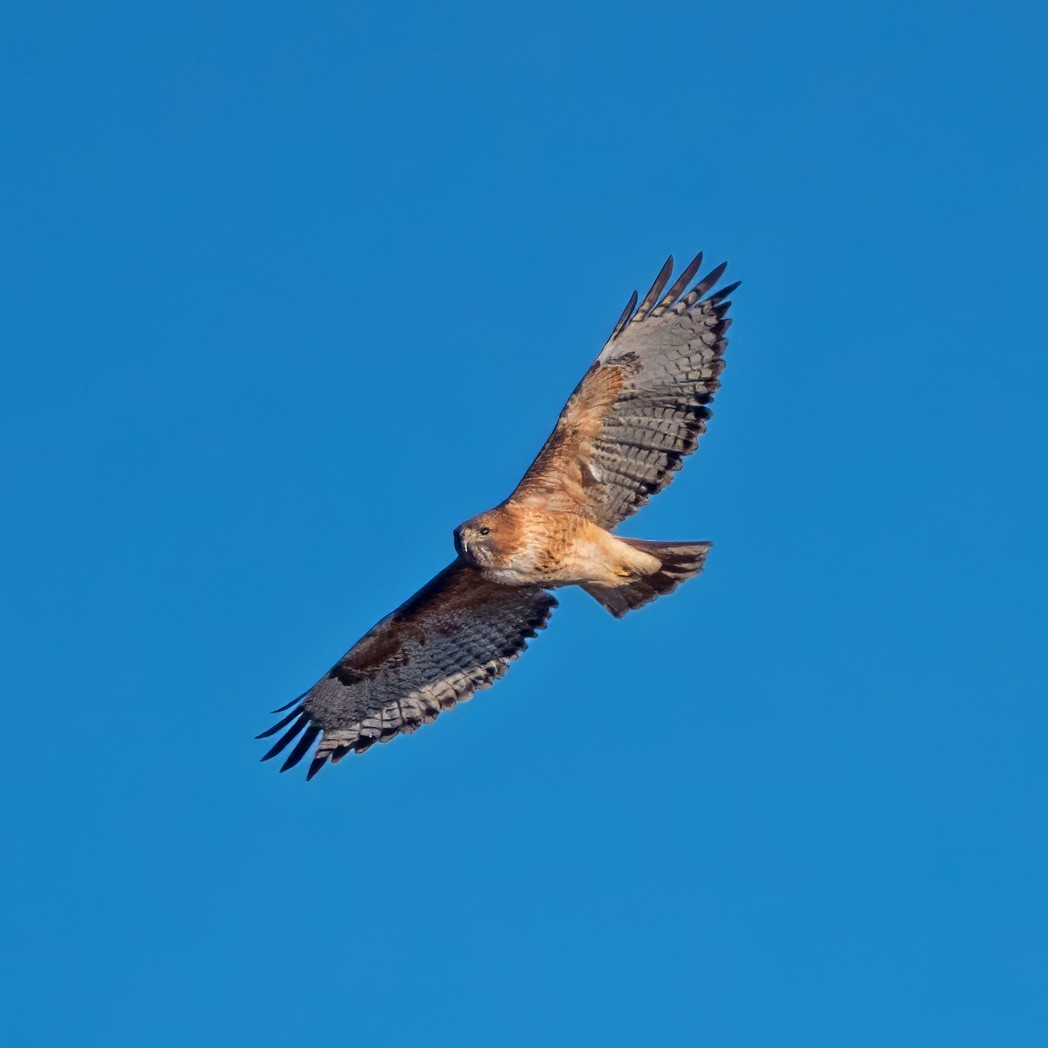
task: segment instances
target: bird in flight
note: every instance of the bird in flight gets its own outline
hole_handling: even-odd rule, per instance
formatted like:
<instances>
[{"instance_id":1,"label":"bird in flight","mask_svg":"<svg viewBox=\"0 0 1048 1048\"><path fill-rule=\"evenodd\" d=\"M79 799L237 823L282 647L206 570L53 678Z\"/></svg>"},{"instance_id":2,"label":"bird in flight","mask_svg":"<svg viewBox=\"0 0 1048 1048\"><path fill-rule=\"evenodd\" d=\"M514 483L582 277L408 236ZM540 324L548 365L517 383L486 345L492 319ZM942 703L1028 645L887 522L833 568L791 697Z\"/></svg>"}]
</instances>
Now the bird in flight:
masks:
<instances>
[{"instance_id":1,"label":"bird in flight","mask_svg":"<svg viewBox=\"0 0 1048 1048\"><path fill-rule=\"evenodd\" d=\"M702 571L710 542L657 542L618 537L611 531L669 483L704 431L723 367L730 295L737 282L711 294L726 269L724 262L689 289L702 263L701 252L664 293L675 266L670 256L639 306L635 291L602 350L568 400L549 438L511 495L499 505L468 520L454 530L455 560L398 609L378 623L314 686L277 712L287 715L257 738L283 733L262 760L279 755L298 737L280 771L294 767L319 738L307 775L309 780L327 763L414 730L501 677L548 621L558 602L548 590L577 584L617 618L646 604Z\"/></svg>"}]
</instances>

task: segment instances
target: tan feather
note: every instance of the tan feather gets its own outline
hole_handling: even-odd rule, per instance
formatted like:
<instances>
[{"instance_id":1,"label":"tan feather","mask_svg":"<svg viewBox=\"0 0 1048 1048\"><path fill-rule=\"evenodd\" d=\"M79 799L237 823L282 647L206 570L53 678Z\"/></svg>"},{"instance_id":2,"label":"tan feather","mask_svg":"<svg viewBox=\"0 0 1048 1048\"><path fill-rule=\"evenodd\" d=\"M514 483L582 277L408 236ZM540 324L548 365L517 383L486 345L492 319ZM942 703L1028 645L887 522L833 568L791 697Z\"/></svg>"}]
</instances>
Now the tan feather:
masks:
<instances>
[{"instance_id":1,"label":"tan feather","mask_svg":"<svg viewBox=\"0 0 1048 1048\"><path fill-rule=\"evenodd\" d=\"M669 280L672 259L661 271L635 313L620 324L563 409L557 425L508 502L541 504L553 511L581 513L604 528L612 528L669 484L686 456L694 450L711 414L708 406L719 386L729 323L723 292L703 298L725 272L723 263L680 299L702 262L700 252L660 301L658 297Z\"/></svg>"},{"instance_id":2,"label":"tan feather","mask_svg":"<svg viewBox=\"0 0 1048 1048\"><path fill-rule=\"evenodd\" d=\"M703 260L700 252L664 295L674 264L669 258L638 307L635 292L599 355L568 400L553 431L510 498L455 530L460 556L395 612L376 625L310 690L277 712L287 714L258 738L284 733L262 759L267 761L291 747L281 771L296 765L316 742L308 779L326 763L412 731L496 681L546 623L558 603L546 588L578 583L617 617L666 593L701 569L709 543L655 543L615 537L609 531L667 485L702 435L723 366L731 285L707 297L725 271L722 264L687 291Z\"/></svg>"}]
</instances>

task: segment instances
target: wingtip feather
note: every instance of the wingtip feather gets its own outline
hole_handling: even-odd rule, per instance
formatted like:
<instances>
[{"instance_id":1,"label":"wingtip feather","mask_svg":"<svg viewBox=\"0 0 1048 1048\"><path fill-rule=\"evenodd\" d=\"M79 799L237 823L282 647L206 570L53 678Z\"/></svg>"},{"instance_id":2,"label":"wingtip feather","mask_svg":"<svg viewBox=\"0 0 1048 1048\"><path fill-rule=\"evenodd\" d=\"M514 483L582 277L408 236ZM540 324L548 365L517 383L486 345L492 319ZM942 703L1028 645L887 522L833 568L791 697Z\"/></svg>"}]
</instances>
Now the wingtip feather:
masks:
<instances>
[{"instance_id":1,"label":"wingtip feather","mask_svg":"<svg viewBox=\"0 0 1048 1048\"><path fill-rule=\"evenodd\" d=\"M691 292L699 299L715 286L723 275L727 267L727 262L725 261L716 266Z\"/></svg>"},{"instance_id":2,"label":"wingtip feather","mask_svg":"<svg viewBox=\"0 0 1048 1048\"><path fill-rule=\"evenodd\" d=\"M320 733L320 728L312 724L304 733L279 770L283 773L297 765Z\"/></svg>"},{"instance_id":3,"label":"wingtip feather","mask_svg":"<svg viewBox=\"0 0 1048 1048\"><path fill-rule=\"evenodd\" d=\"M631 319L638 300L638 293L635 288L625 308L613 328L612 339L619 335Z\"/></svg>"},{"instance_id":4,"label":"wingtip feather","mask_svg":"<svg viewBox=\"0 0 1048 1048\"><path fill-rule=\"evenodd\" d=\"M284 712L305 698L306 692L304 692L283 706L272 711L273 714Z\"/></svg>"},{"instance_id":5,"label":"wingtip feather","mask_svg":"<svg viewBox=\"0 0 1048 1048\"><path fill-rule=\"evenodd\" d=\"M306 726L309 722L310 716L305 710L300 715L290 728L271 748L260 760L266 761L278 755Z\"/></svg>"},{"instance_id":6,"label":"wingtip feather","mask_svg":"<svg viewBox=\"0 0 1048 1048\"><path fill-rule=\"evenodd\" d=\"M314 757L310 764L306 777L306 782L311 781L314 776L323 768L329 757L329 753L322 753Z\"/></svg>"},{"instance_id":7,"label":"wingtip feather","mask_svg":"<svg viewBox=\"0 0 1048 1048\"><path fill-rule=\"evenodd\" d=\"M270 728L255 736L256 740L266 738L271 736L280 730L293 720L301 711L302 707L297 707Z\"/></svg>"},{"instance_id":8,"label":"wingtip feather","mask_svg":"<svg viewBox=\"0 0 1048 1048\"><path fill-rule=\"evenodd\" d=\"M741 285L742 281L739 280L719 290L706 300L715 304L721 303Z\"/></svg>"},{"instance_id":9,"label":"wingtip feather","mask_svg":"<svg viewBox=\"0 0 1048 1048\"><path fill-rule=\"evenodd\" d=\"M702 264L703 254L700 250L678 278L653 311L653 316L660 316L676 302L685 291Z\"/></svg>"},{"instance_id":10,"label":"wingtip feather","mask_svg":"<svg viewBox=\"0 0 1048 1048\"><path fill-rule=\"evenodd\" d=\"M641 303L637 311L637 319L643 319L658 301L663 289L671 276L674 265L674 259L670 254L648 292Z\"/></svg>"}]
</instances>

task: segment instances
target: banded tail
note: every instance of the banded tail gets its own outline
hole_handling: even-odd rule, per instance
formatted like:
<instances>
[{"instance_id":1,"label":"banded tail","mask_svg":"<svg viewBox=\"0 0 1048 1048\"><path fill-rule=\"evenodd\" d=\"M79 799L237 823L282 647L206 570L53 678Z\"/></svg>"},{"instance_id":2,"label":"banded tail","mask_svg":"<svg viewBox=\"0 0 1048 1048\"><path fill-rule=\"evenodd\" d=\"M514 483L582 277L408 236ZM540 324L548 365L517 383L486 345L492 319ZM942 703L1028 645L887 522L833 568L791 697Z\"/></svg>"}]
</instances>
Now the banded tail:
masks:
<instances>
[{"instance_id":1,"label":"banded tail","mask_svg":"<svg viewBox=\"0 0 1048 1048\"><path fill-rule=\"evenodd\" d=\"M618 537L624 542L636 549L654 557L660 562L660 567L653 572L624 582L620 585L608 587L583 583L582 588L618 619L629 611L644 606L658 597L673 591L680 583L700 573L712 544L708 542L680 543L648 541Z\"/></svg>"}]
</instances>

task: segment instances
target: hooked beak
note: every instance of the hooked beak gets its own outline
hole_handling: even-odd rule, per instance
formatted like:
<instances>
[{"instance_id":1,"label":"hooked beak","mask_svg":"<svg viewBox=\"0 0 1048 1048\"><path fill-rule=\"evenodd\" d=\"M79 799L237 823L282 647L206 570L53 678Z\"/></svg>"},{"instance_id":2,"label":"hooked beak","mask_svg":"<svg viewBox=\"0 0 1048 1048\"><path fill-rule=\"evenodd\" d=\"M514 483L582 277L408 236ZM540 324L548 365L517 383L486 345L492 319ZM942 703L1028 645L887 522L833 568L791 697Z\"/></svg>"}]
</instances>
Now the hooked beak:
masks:
<instances>
[{"instance_id":1,"label":"hooked beak","mask_svg":"<svg viewBox=\"0 0 1048 1048\"><path fill-rule=\"evenodd\" d=\"M462 556L468 555L468 545L462 529L458 527L454 533L454 543L457 553Z\"/></svg>"}]
</instances>

